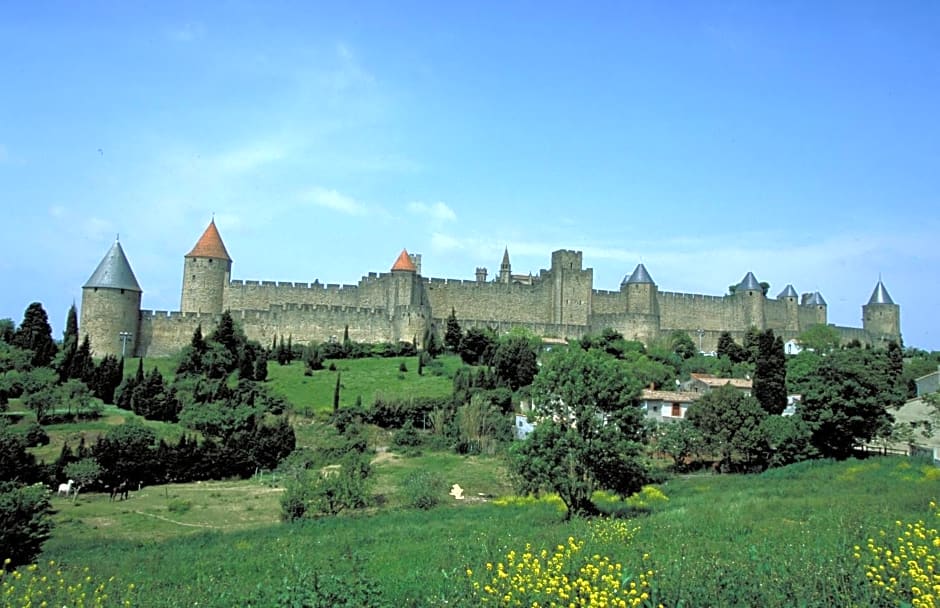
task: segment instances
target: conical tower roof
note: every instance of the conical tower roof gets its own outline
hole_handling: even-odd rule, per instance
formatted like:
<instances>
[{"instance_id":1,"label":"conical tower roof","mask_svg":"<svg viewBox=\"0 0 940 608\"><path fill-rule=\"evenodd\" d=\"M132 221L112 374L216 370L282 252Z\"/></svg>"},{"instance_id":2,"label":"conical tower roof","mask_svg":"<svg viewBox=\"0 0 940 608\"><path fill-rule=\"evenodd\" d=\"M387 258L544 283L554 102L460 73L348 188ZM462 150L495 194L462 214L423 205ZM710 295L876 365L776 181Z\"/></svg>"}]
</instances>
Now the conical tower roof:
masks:
<instances>
[{"instance_id":1,"label":"conical tower roof","mask_svg":"<svg viewBox=\"0 0 940 608\"><path fill-rule=\"evenodd\" d=\"M621 284L621 285L630 284L655 284L654 280L651 277L644 265L645 264L640 263L629 277L625 277Z\"/></svg>"},{"instance_id":2,"label":"conical tower roof","mask_svg":"<svg viewBox=\"0 0 940 608\"><path fill-rule=\"evenodd\" d=\"M809 306L826 306L827 304L820 292L816 291L809 297L805 304Z\"/></svg>"},{"instance_id":3,"label":"conical tower roof","mask_svg":"<svg viewBox=\"0 0 940 608\"><path fill-rule=\"evenodd\" d=\"M121 289L138 292L142 291L138 283L120 243L116 240L102 260L83 288L104 288Z\"/></svg>"},{"instance_id":4,"label":"conical tower roof","mask_svg":"<svg viewBox=\"0 0 940 608\"><path fill-rule=\"evenodd\" d=\"M753 273L749 271L742 280L737 287L738 290L750 290L759 291L763 289Z\"/></svg>"},{"instance_id":5,"label":"conical tower roof","mask_svg":"<svg viewBox=\"0 0 940 608\"><path fill-rule=\"evenodd\" d=\"M508 245L504 250L504 254L502 259L501 266L508 266L510 265L510 261L508 251Z\"/></svg>"},{"instance_id":6,"label":"conical tower roof","mask_svg":"<svg viewBox=\"0 0 940 608\"><path fill-rule=\"evenodd\" d=\"M417 268L412 261L406 249L403 249L391 269L393 271L401 271L416 272Z\"/></svg>"},{"instance_id":7,"label":"conical tower roof","mask_svg":"<svg viewBox=\"0 0 940 608\"><path fill-rule=\"evenodd\" d=\"M227 251L215 224L213 219L208 226L191 251L184 257L211 258L232 261Z\"/></svg>"},{"instance_id":8,"label":"conical tower roof","mask_svg":"<svg viewBox=\"0 0 940 608\"><path fill-rule=\"evenodd\" d=\"M877 284L868 303L869 305L876 304L894 304L894 303L880 278Z\"/></svg>"},{"instance_id":9,"label":"conical tower roof","mask_svg":"<svg viewBox=\"0 0 940 608\"><path fill-rule=\"evenodd\" d=\"M789 297L796 298L798 297L798 295L792 284L788 284L784 290L778 294L777 298L780 299Z\"/></svg>"}]
</instances>

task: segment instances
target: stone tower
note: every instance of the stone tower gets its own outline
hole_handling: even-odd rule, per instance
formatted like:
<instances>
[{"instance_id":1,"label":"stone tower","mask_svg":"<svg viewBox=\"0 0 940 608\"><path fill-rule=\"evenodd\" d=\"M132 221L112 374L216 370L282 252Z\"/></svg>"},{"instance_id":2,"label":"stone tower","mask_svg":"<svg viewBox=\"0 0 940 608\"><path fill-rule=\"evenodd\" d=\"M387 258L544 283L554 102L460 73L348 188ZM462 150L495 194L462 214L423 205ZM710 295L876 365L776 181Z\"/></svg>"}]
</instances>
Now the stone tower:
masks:
<instances>
[{"instance_id":1,"label":"stone tower","mask_svg":"<svg viewBox=\"0 0 940 608\"><path fill-rule=\"evenodd\" d=\"M786 330L796 332L800 332L799 319L799 296L792 284L788 284L782 292L777 296L777 300L784 302L786 309Z\"/></svg>"},{"instance_id":2,"label":"stone tower","mask_svg":"<svg viewBox=\"0 0 940 608\"><path fill-rule=\"evenodd\" d=\"M219 234L213 219L193 248L184 258L184 265L181 302L181 312L190 312L220 314L223 310L225 286L229 283L232 261Z\"/></svg>"},{"instance_id":3,"label":"stone tower","mask_svg":"<svg viewBox=\"0 0 940 608\"><path fill-rule=\"evenodd\" d=\"M870 334L872 341L876 344L892 341L900 342L900 307L894 303L880 278L867 304L863 306L863 328Z\"/></svg>"},{"instance_id":4,"label":"stone tower","mask_svg":"<svg viewBox=\"0 0 940 608\"><path fill-rule=\"evenodd\" d=\"M430 308L414 258L403 249L393 265L388 279L387 306L389 317L392 323L393 339L408 341L415 340L416 344L425 334L430 322Z\"/></svg>"},{"instance_id":5,"label":"stone tower","mask_svg":"<svg viewBox=\"0 0 940 608\"><path fill-rule=\"evenodd\" d=\"M815 312L814 323L826 325L827 321L827 303L819 291L817 291L810 294L803 294L802 303L803 306L811 307Z\"/></svg>"},{"instance_id":6,"label":"stone tower","mask_svg":"<svg viewBox=\"0 0 940 608\"><path fill-rule=\"evenodd\" d=\"M142 292L120 243L116 240L82 289L82 298L79 340L89 337L93 356L100 357L110 354L118 356L133 355L139 332L140 307Z\"/></svg>"},{"instance_id":7,"label":"stone tower","mask_svg":"<svg viewBox=\"0 0 940 608\"><path fill-rule=\"evenodd\" d=\"M621 293L625 293L626 303L626 312L630 313L648 315L658 315L659 311L657 294L658 289L644 265L640 262L629 277L625 277L621 284Z\"/></svg>"},{"instance_id":8,"label":"stone tower","mask_svg":"<svg viewBox=\"0 0 940 608\"><path fill-rule=\"evenodd\" d=\"M737 286L734 293L734 297L740 300L743 316L744 327L756 327L762 331L765 327L764 303L765 299L762 287L752 272L748 272L742 280Z\"/></svg>"},{"instance_id":9,"label":"stone tower","mask_svg":"<svg viewBox=\"0 0 940 608\"><path fill-rule=\"evenodd\" d=\"M501 283L511 283L511 266L507 247L505 248L503 257L500 266L498 281Z\"/></svg>"}]
</instances>

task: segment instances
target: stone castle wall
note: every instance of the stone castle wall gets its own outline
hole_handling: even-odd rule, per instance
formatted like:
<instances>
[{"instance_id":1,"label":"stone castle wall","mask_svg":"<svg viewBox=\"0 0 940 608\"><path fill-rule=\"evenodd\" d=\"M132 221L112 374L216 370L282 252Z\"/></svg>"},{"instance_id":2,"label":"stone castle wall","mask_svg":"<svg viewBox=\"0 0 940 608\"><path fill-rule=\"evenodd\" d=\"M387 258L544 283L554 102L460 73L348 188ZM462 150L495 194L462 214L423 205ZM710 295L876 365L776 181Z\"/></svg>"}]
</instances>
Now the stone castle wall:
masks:
<instances>
[{"instance_id":1,"label":"stone castle wall","mask_svg":"<svg viewBox=\"0 0 940 608\"><path fill-rule=\"evenodd\" d=\"M351 340L365 342L421 341L429 327L441 334L452 309L462 327L488 327L501 332L520 326L544 337L575 338L608 328L647 343L678 329L685 332L705 351L715 350L720 333L727 331L740 342L750 326L773 330L787 340L815 323L826 323L826 307L799 305L795 300L766 298L758 290L720 296L659 291L653 283L626 284L617 291L594 290L592 268L583 269L581 252L562 250L553 252L551 268L532 278L531 284L426 278L405 270L367 274L354 285L238 280L230 280L230 262L185 257L181 312L143 311L133 320L134 302L102 293L83 301L82 328L104 341L123 330L135 333L134 353L150 356L171 355L187 344L199 324L209 334L223 310L230 310L249 338L268 347L276 336L291 337L295 344L341 339L347 325ZM871 310L872 325L889 327L891 311ZM855 328L839 328L843 335L869 344L869 332Z\"/></svg>"}]
</instances>

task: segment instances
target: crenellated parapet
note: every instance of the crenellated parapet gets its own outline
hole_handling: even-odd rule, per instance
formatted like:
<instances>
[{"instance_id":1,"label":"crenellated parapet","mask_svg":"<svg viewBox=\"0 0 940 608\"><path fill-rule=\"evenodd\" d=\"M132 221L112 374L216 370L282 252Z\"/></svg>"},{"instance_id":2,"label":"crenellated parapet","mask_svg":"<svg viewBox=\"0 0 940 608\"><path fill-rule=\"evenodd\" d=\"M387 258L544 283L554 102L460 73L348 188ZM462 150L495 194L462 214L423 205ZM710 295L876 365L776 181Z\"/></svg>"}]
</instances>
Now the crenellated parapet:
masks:
<instances>
[{"instance_id":1,"label":"crenellated parapet","mask_svg":"<svg viewBox=\"0 0 940 608\"><path fill-rule=\"evenodd\" d=\"M278 336L291 336L295 343L330 340L348 330L352 340L367 342L422 340L428 328L439 332L453 309L462 327L489 327L501 332L520 326L545 337L576 338L611 327L629 338L649 343L674 331L685 331L702 350L713 350L722 331L740 340L751 326L772 331L790 339L816 323L827 323L827 305L819 291L799 296L790 284L775 299L766 295L767 288L749 271L727 296L661 291L643 264L622 280L619 290L595 289L592 268L584 268L580 251L560 250L551 253L551 266L534 274L513 274L507 247L496 280L488 280L484 266L478 266L473 279L423 277L420 273L421 256L402 251L388 272L367 272L356 284L230 279L232 262L213 221L184 259L180 311L140 310L140 287L111 277L128 277L127 259L112 250L83 289L81 332L91 337L96 355L118 352L120 335L136 354L173 354L188 343L197 325L211 332L223 310L230 311L249 337L266 345ZM900 310L879 280L871 299L863 308L863 328L837 328L846 340L855 339L867 344L900 339Z\"/></svg>"}]
</instances>

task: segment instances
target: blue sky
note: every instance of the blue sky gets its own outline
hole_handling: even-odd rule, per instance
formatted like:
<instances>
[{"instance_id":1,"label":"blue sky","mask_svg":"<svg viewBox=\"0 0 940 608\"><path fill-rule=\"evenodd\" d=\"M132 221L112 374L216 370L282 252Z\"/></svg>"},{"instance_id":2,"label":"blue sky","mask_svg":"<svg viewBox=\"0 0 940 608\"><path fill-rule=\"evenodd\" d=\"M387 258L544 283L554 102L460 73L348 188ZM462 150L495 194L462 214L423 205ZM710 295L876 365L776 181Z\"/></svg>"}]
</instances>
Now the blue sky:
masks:
<instances>
[{"instance_id":1,"label":"blue sky","mask_svg":"<svg viewBox=\"0 0 940 608\"><path fill-rule=\"evenodd\" d=\"M800 292L819 290L829 302L829 322L855 326L880 274L901 311L905 344L940 350L937 211L940 207L940 6L935 2L444 3L370 2L48 3L0 5L0 210L5 224L0 259L0 316L19 320L30 301L43 301L59 336L68 307L118 234L144 292L144 308L178 310L183 258L213 215L234 261L232 278L353 283L369 271L386 271L403 247L423 255L423 275L471 279L477 265L496 273L506 245L516 274L547 268L554 248L580 249L599 289L613 289L642 261L662 289L719 295L751 270L777 294L789 282Z\"/></svg>"}]
</instances>

